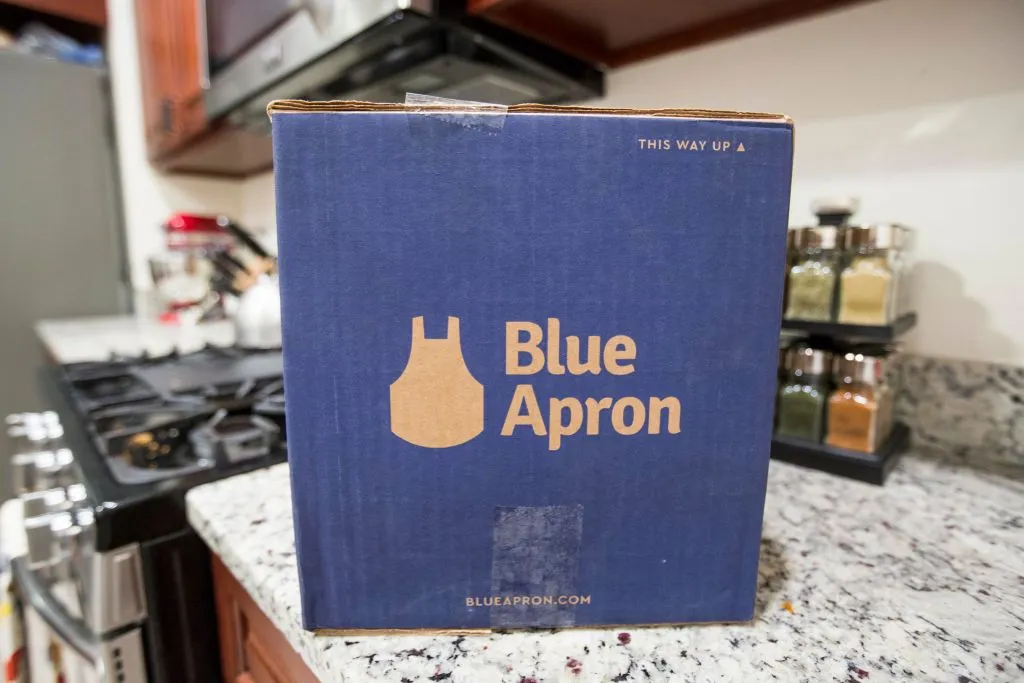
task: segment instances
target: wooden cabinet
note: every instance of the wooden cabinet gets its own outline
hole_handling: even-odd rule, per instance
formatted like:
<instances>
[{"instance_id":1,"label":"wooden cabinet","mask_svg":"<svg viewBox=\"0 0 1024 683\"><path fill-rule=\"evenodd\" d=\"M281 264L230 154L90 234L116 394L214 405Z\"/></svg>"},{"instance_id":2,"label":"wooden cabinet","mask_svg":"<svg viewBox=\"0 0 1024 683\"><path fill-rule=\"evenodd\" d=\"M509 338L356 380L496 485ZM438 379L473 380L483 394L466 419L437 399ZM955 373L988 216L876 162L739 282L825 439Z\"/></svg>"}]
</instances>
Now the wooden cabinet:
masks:
<instances>
[{"instance_id":1,"label":"wooden cabinet","mask_svg":"<svg viewBox=\"0 0 1024 683\"><path fill-rule=\"evenodd\" d=\"M178 0L136 0L135 5L145 135L148 157L153 164L164 171L231 176L243 176L271 168L272 148L269 136L234 127L225 120L208 120L205 110L197 2Z\"/></svg>"},{"instance_id":2,"label":"wooden cabinet","mask_svg":"<svg viewBox=\"0 0 1024 683\"><path fill-rule=\"evenodd\" d=\"M12 5L54 16L94 26L106 26L106 7L105 0L4 0L4 4Z\"/></svg>"},{"instance_id":3,"label":"wooden cabinet","mask_svg":"<svg viewBox=\"0 0 1024 683\"><path fill-rule=\"evenodd\" d=\"M317 683L317 678L270 620L259 608L246 591L217 557L213 555L213 572L221 650L223 683Z\"/></svg>"},{"instance_id":4,"label":"wooden cabinet","mask_svg":"<svg viewBox=\"0 0 1024 683\"><path fill-rule=\"evenodd\" d=\"M136 4L136 19L138 34L139 58L147 149L151 158L158 159L161 155L186 143L203 130L202 88L198 68L198 53L196 4L174 0L139 0Z\"/></svg>"},{"instance_id":5,"label":"wooden cabinet","mask_svg":"<svg viewBox=\"0 0 1024 683\"><path fill-rule=\"evenodd\" d=\"M864 0L467 0L469 13L530 36L590 61L616 67L662 54Z\"/></svg>"},{"instance_id":6,"label":"wooden cabinet","mask_svg":"<svg viewBox=\"0 0 1024 683\"><path fill-rule=\"evenodd\" d=\"M497 24L594 63L617 67L653 56L865 0L432 0L437 10L454 21L466 19ZM227 119L209 120L205 113L202 69L203 54L199 32L198 3L194 0L135 0L147 148L151 163L165 171L240 177L269 169L273 161L270 135L233 126ZM63 0L23 0L38 4L57 4Z\"/></svg>"}]
</instances>

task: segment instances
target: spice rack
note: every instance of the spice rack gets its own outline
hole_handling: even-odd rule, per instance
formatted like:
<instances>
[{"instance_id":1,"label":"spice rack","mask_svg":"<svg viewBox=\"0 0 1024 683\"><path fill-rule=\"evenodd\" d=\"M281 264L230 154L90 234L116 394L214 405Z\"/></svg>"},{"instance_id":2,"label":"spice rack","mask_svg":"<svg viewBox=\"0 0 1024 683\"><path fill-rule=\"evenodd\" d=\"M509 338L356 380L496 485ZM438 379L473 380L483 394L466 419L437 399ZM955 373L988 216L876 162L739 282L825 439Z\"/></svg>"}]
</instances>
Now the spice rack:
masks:
<instances>
[{"instance_id":1,"label":"spice rack","mask_svg":"<svg viewBox=\"0 0 1024 683\"><path fill-rule=\"evenodd\" d=\"M917 321L917 314L913 312L908 312L899 317L891 324L882 326L856 325L817 321L784 319L782 325L783 330L802 333L809 337L833 340L843 340L882 343L889 343L897 339L915 326Z\"/></svg>"},{"instance_id":2,"label":"spice rack","mask_svg":"<svg viewBox=\"0 0 1024 683\"><path fill-rule=\"evenodd\" d=\"M906 424L895 422L888 438L873 454L834 447L827 444L776 435L772 437L771 458L882 486L886 478L910 443L910 431ZM909 311L887 326L870 326L783 319L782 330L803 333L814 346L834 347L847 343L867 342L885 344L892 342L915 326L917 319L917 314Z\"/></svg>"},{"instance_id":3,"label":"spice rack","mask_svg":"<svg viewBox=\"0 0 1024 683\"><path fill-rule=\"evenodd\" d=\"M882 486L886 478L910 443L910 430L904 423L895 421L889 439L873 454L837 448L824 444L778 436L773 437L771 456L775 459Z\"/></svg>"}]
</instances>

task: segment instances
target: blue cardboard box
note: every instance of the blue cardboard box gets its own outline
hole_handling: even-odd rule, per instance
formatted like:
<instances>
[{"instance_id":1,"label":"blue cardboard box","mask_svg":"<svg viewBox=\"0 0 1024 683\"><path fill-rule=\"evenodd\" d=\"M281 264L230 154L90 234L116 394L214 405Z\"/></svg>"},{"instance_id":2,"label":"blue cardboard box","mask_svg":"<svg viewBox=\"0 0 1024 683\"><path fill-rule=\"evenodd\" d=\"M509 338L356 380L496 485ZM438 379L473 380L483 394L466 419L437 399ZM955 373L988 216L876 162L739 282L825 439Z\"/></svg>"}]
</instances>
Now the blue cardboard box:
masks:
<instances>
[{"instance_id":1,"label":"blue cardboard box","mask_svg":"<svg viewBox=\"0 0 1024 683\"><path fill-rule=\"evenodd\" d=\"M749 620L753 613L773 409L792 155L792 126L786 117L709 111L646 111L516 106L503 113L348 103L278 102L272 106L283 316L288 438L304 625L307 629L502 628Z\"/></svg>"}]
</instances>

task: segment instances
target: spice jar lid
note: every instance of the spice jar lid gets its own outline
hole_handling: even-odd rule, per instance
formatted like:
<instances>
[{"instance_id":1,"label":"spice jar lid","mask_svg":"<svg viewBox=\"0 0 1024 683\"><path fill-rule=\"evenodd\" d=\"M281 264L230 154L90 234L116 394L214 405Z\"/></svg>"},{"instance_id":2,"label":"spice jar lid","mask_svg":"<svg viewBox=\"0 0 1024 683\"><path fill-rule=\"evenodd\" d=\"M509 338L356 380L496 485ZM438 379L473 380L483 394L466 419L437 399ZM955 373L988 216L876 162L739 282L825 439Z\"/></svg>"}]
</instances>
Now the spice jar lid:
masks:
<instances>
[{"instance_id":1,"label":"spice jar lid","mask_svg":"<svg viewBox=\"0 0 1024 683\"><path fill-rule=\"evenodd\" d=\"M886 376L888 358L881 355L868 355L857 352L849 352L835 358L834 363L834 374L841 380L861 382L874 385L881 384Z\"/></svg>"},{"instance_id":2,"label":"spice jar lid","mask_svg":"<svg viewBox=\"0 0 1024 683\"><path fill-rule=\"evenodd\" d=\"M793 230L793 244L796 249L805 249L818 248L827 250L836 248L838 240L839 230L833 226L818 226L814 227L806 227Z\"/></svg>"},{"instance_id":3,"label":"spice jar lid","mask_svg":"<svg viewBox=\"0 0 1024 683\"><path fill-rule=\"evenodd\" d=\"M811 207L812 211L818 218L821 225L833 226L838 225L845 225L848 220L859 208L859 199L852 197L829 197L813 200Z\"/></svg>"},{"instance_id":4,"label":"spice jar lid","mask_svg":"<svg viewBox=\"0 0 1024 683\"><path fill-rule=\"evenodd\" d=\"M892 249L901 250L906 248L909 243L909 230L903 226L896 224L872 224L868 225L847 227L844 233L844 248L851 249L866 247L880 249Z\"/></svg>"},{"instance_id":5,"label":"spice jar lid","mask_svg":"<svg viewBox=\"0 0 1024 683\"><path fill-rule=\"evenodd\" d=\"M827 351L805 347L794 347L789 350L786 357L786 368L789 372L812 376L827 375L832 355Z\"/></svg>"}]
</instances>

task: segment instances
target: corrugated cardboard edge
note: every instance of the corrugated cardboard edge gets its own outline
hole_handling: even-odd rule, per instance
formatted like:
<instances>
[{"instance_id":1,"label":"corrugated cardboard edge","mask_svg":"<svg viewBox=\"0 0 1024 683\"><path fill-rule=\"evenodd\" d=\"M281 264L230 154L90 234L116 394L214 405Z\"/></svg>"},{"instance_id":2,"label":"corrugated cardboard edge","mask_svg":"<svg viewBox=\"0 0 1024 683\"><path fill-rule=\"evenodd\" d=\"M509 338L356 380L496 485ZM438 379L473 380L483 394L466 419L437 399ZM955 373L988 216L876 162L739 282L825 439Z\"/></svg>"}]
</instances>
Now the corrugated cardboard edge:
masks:
<instances>
[{"instance_id":1,"label":"corrugated cardboard edge","mask_svg":"<svg viewBox=\"0 0 1024 683\"><path fill-rule=\"evenodd\" d=\"M750 620L736 621L691 622L678 622L643 624L606 624L583 625L568 627L512 627L469 629L452 629L434 628L410 629L336 629L322 628L313 630L315 637L366 636L437 636L441 637L482 636L508 632L571 631L619 630L694 627L724 625L739 625L752 623L754 617Z\"/></svg>"},{"instance_id":2,"label":"corrugated cardboard edge","mask_svg":"<svg viewBox=\"0 0 1024 683\"><path fill-rule=\"evenodd\" d=\"M508 114L570 114L616 116L643 116L699 119L756 121L792 125L792 118L782 114L751 112L741 112L707 109L686 109L672 108L650 109L612 108L531 104L520 104L507 107ZM299 113L412 112L437 113L466 111L462 106L413 106L397 103L381 103L354 101L328 101L274 100L267 107L268 115L290 113ZM486 111L486 107L476 106L473 111Z\"/></svg>"}]
</instances>

